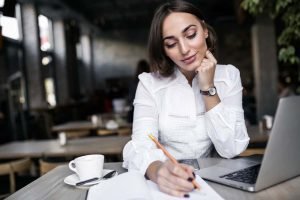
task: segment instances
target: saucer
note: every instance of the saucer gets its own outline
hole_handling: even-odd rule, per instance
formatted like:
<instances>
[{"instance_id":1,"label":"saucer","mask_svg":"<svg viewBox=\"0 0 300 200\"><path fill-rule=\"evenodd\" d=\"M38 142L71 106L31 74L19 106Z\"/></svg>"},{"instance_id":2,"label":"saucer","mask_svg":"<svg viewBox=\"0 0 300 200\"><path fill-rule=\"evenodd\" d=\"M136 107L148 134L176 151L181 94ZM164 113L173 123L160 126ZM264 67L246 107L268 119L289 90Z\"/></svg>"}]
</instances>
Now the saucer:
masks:
<instances>
[{"instance_id":1,"label":"saucer","mask_svg":"<svg viewBox=\"0 0 300 200\"><path fill-rule=\"evenodd\" d=\"M73 173L75 174L72 174L68 176L64 179L64 183L65 183L69 185L78 187L76 185L77 182L79 182L79 178L77 174ZM79 186L80 187L89 186L97 184L104 179L100 179L95 181L94 181L86 183L86 184ZM103 176L112 171L113 171L115 170L107 169L103 169ZM117 171L114 176L118 175Z\"/></svg>"}]
</instances>

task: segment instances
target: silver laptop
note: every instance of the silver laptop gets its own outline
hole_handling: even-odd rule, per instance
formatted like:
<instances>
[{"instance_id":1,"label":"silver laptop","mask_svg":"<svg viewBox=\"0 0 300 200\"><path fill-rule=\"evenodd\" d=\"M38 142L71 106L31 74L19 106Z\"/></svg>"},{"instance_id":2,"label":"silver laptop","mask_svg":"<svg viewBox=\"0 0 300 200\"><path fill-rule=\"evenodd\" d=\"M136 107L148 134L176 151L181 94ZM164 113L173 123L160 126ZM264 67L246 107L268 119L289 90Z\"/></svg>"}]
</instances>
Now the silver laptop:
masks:
<instances>
[{"instance_id":1,"label":"silver laptop","mask_svg":"<svg viewBox=\"0 0 300 200\"><path fill-rule=\"evenodd\" d=\"M255 192L266 188L297 176L300 175L300 158L299 154L300 150L300 96L289 97L280 99L277 109L272 130L271 130L267 145L264 155L262 159L255 157L231 159L225 159L213 166L201 169L197 172L202 178L219 183L248 191Z\"/></svg>"}]
</instances>

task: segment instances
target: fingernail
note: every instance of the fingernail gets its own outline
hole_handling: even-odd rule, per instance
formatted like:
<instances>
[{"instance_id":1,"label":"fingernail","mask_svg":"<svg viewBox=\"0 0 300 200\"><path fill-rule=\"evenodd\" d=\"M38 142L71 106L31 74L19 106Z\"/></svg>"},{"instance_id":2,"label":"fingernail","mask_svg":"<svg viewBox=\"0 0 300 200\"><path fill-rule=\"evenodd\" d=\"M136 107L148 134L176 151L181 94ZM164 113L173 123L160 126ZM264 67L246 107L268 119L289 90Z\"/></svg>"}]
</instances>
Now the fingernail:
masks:
<instances>
[{"instance_id":1,"label":"fingernail","mask_svg":"<svg viewBox=\"0 0 300 200\"><path fill-rule=\"evenodd\" d=\"M196 177L194 172L192 172L192 173L195 179L195 177Z\"/></svg>"},{"instance_id":2,"label":"fingernail","mask_svg":"<svg viewBox=\"0 0 300 200\"><path fill-rule=\"evenodd\" d=\"M184 194L184 198L189 198L191 196L188 194Z\"/></svg>"},{"instance_id":3,"label":"fingernail","mask_svg":"<svg viewBox=\"0 0 300 200\"><path fill-rule=\"evenodd\" d=\"M187 180L190 182L192 182L194 179L195 178L189 177Z\"/></svg>"}]
</instances>

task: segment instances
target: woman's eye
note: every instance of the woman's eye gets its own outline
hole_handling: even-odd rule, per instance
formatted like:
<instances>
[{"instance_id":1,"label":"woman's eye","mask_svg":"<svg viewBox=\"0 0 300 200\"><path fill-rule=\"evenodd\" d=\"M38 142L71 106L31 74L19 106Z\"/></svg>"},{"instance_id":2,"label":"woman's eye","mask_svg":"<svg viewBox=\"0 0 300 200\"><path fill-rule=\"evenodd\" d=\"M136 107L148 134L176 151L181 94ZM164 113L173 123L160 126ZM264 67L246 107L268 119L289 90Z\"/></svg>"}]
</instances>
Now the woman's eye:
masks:
<instances>
[{"instance_id":1,"label":"woman's eye","mask_svg":"<svg viewBox=\"0 0 300 200\"><path fill-rule=\"evenodd\" d=\"M165 44L166 48L170 49L171 48L175 47L176 43L171 43L169 44Z\"/></svg>"},{"instance_id":2,"label":"woman's eye","mask_svg":"<svg viewBox=\"0 0 300 200\"><path fill-rule=\"evenodd\" d=\"M193 34L187 35L188 40L189 39L193 39L195 37L197 33L195 31Z\"/></svg>"}]
</instances>

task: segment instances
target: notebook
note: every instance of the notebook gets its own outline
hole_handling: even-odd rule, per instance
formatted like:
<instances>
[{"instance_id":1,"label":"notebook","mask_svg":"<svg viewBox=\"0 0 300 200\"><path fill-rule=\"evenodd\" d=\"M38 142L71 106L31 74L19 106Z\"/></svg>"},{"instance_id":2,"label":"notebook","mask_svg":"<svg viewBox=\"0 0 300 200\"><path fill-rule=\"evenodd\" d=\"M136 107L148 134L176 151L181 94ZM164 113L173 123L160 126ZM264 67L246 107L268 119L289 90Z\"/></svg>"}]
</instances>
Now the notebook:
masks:
<instances>
[{"instance_id":1,"label":"notebook","mask_svg":"<svg viewBox=\"0 0 300 200\"><path fill-rule=\"evenodd\" d=\"M160 192L157 185L153 182L144 178L144 176L137 172L127 172L101 182L97 185L91 187L88 192L87 200L99 200L97 199L114 200L118 199L127 200L131 200L135 199L144 200L178 200L182 198L174 197L164 193ZM200 191L194 191L189 193L190 197L189 200L212 200L210 199L219 200L224 199L217 193L201 178L197 175L196 180L200 185L201 187ZM185 197L181 199L186 199Z\"/></svg>"}]
</instances>

